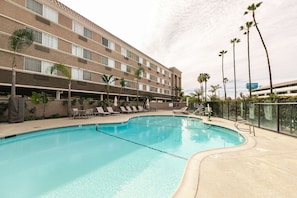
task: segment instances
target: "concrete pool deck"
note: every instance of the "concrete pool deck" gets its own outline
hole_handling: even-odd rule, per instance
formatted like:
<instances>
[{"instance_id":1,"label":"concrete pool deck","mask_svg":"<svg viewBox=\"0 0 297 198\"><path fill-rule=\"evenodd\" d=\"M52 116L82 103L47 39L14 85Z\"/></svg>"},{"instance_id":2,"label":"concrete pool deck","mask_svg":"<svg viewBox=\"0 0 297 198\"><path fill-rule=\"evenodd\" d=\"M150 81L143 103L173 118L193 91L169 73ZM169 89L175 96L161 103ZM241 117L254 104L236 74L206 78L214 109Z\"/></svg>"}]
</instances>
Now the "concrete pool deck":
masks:
<instances>
[{"instance_id":1,"label":"concrete pool deck","mask_svg":"<svg viewBox=\"0 0 297 198\"><path fill-rule=\"evenodd\" d=\"M247 142L242 146L224 149L220 149L198 153L194 155L188 161L186 170L179 186L173 197L182 197L217 198L221 197L225 198L236 197L246 198L257 197L267 197L290 198L296 197L295 187L297 183L297 138L292 137L261 129L255 127L256 133L256 137L252 136L248 133L242 133L247 138ZM80 119L64 118L30 121L15 124L0 123L0 138L6 136L43 129L56 127L87 124L119 122L127 121L131 117L145 115L173 115L172 111L157 111L144 113L113 115L115 116L99 116L86 119ZM234 122L218 118L212 118L211 124L213 124L237 130L234 125ZM207 122L207 117L199 117Z\"/></svg>"}]
</instances>

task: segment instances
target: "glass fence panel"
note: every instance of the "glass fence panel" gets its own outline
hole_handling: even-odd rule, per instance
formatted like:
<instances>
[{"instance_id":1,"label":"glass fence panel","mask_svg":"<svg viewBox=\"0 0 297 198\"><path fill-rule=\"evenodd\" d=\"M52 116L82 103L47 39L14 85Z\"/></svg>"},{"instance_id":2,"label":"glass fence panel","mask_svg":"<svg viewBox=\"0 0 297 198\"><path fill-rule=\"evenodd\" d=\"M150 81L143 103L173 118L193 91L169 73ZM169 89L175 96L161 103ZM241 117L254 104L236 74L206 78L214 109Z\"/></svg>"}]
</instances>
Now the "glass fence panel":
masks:
<instances>
[{"instance_id":1,"label":"glass fence panel","mask_svg":"<svg viewBox=\"0 0 297 198\"><path fill-rule=\"evenodd\" d=\"M267 129L275 131L277 131L277 105L273 104L260 104L258 105L260 110L259 114L260 118L259 120L260 124L261 129L262 128Z\"/></svg>"},{"instance_id":2,"label":"glass fence panel","mask_svg":"<svg viewBox=\"0 0 297 198\"><path fill-rule=\"evenodd\" d=\"M281 104L283 105L279 105L279 130L281 133L297 136L297 105L295 104L289 105L285 105Z\"/></svg>"}]
</instances>

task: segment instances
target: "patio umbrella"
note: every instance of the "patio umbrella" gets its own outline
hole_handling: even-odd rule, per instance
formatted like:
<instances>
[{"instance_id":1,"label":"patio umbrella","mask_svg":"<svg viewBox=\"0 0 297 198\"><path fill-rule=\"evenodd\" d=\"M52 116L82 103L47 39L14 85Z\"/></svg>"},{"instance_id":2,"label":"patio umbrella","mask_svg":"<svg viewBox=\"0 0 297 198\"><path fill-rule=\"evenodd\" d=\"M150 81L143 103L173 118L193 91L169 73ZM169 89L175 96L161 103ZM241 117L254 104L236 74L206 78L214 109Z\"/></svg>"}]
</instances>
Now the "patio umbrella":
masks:
<instances>
[{"instance_id":1,"label":"patio umbrella","mask_svg":"<svg viewBox=\"0 0 297 198\"><path fill-rule=\"evenodd\" d=\"M149 103L149 99L147 99L146 102L146 108L149 109L150 104Z\"/></svg>"},{"instance_id":2,"label":"patio umbrella","mask_svg":"<svg viewBox=\"0 0 297 198\"><path fill-rule=\"evenodd\" d=\"M117 97L115 95L114 102L114 106L118 106L118 104Z\"/></svg>"},{"instance_id":3,"label":"patio umbrella","mask_svg":"<svg viewBox=\"0 0 297 198\"><path fill-rule=\"evenodd\" d=\"M189 104L189 97L187 97L186 100L186 105L188 108Z\"/></svg>"}]
</instances>

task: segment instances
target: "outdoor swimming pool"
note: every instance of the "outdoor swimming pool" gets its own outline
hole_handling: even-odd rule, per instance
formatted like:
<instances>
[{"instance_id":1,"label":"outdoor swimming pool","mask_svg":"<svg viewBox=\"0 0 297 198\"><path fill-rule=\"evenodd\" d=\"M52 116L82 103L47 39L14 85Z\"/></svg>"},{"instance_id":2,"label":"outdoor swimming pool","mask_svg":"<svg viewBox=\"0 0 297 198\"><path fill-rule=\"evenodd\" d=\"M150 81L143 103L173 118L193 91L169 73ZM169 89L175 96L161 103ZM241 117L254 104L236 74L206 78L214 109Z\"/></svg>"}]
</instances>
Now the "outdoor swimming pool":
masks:
<instances>
[{"instance_id":1,"label":"outdoor swimming pool","mask_svg":"<svg viewBox=\"0 0 297 198\"><path fill-rule=\"evenodd\" d=\"M203 150L233 146L241 144L246 140L239 134L226 128L204 124L198 119L180 116L142 116L131 118L128 122L109 124L75 126L58 128L20 135L0 140L0 197L124 197L170 197L177 187L181 178L188 158L195 153Z\"/></svg>"}]
</instances>

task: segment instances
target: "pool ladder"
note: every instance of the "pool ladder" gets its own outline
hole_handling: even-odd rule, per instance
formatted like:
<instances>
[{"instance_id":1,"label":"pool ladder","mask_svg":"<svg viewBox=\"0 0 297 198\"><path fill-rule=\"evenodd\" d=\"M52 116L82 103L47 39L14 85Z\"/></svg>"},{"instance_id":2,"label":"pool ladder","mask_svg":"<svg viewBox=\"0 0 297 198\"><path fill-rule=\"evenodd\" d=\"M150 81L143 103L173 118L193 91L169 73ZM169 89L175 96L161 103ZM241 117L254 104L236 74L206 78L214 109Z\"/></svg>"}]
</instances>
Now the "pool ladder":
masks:
<instances>
[{"instance_id":1,"label":"pool ladder","mask_svg":"<svg viewBox=\"0 0 297 198\"><path fill-rule=\"evenodd\" d=\"M253 125L249 122L246 120L240 120L242 121L238 121L234 123L234 126L239 130L245 132L249 132L249 134L253 134L251 135L255 136L255 130L254 125ZM243 125L248 126L248 128L243 128L238 126Z\"/></svg>"}]
</instances>

